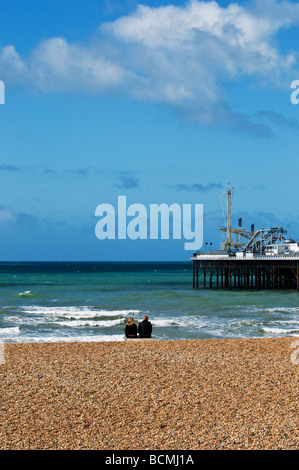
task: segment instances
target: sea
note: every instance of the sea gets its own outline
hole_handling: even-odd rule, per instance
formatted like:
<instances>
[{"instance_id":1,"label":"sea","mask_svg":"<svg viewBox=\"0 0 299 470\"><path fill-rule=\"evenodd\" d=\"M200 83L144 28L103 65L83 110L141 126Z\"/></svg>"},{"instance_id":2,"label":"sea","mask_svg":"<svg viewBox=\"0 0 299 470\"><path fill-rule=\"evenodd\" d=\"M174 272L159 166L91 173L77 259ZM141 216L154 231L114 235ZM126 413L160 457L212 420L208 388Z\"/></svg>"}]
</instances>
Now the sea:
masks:
<instances>
[{"instance_id":1,"label":"sea","mask_svg":"<svg viewBox=\"0 0 299 470\"><path fill-rule=\"evenodd\" d=\"M199 278L199 289L192 289L192 262L2 262L0 266L0 342L5 343L46 342L80 342L125 341L124 332L126 318L132 316L137 324L147 314L153 326L153 337L161 340L245 338L299 336L299 293L295 291L244 290L217 288L210 289L204 288Z\"/></svg>"}]
</instances>

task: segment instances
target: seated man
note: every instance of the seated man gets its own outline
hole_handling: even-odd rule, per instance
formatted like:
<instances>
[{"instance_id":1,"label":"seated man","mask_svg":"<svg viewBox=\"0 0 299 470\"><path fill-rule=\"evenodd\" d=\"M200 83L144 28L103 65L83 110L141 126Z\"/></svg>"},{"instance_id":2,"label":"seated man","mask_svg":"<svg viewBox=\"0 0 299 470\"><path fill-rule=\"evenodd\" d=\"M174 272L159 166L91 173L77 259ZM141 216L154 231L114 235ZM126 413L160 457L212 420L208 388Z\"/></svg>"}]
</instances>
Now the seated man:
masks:
<instances>
[{"instance_id":1,"label":"seated man","mask_svg":"<svg viewBox=\"0 0 299 470\"><path fill-rule=\"evenodd\" d=\"M144 314L143 319L139 324L138 327L138 331L140 338L151 338L152 329L152 325L150 321L148 321L148 316Z\"/></svg>"}]
</instances>

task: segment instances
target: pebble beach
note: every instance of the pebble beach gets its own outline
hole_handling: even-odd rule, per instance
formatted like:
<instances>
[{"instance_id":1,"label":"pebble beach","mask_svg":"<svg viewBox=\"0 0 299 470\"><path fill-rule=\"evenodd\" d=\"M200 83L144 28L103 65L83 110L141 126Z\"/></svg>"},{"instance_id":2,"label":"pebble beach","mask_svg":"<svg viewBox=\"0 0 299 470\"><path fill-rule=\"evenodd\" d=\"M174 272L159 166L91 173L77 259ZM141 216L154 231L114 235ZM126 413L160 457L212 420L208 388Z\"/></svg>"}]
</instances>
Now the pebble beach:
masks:
<instances>
[{"instance_id":1,"label":"pebble beach","mask_svg":"<svg viewBox=\"0 0 299 470\"><path fill-rule=\"evenodd\" d=\"M62 343L7 343L4 348L5 360L0 369L1 416L0 449L76 450L83 449L106 450L256 450L299 450L299 365L291 361L292 345L296 338L277 338L153 341Z\"/></svg>"}]
</instances>

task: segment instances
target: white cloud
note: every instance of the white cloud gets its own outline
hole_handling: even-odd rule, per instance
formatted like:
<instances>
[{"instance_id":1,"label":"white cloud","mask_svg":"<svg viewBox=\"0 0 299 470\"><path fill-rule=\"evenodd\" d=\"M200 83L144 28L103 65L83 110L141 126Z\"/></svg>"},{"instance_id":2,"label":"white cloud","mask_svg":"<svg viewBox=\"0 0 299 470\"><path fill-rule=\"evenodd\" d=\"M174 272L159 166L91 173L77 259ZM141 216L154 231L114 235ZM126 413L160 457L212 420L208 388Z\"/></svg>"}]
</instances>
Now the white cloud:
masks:
<instances>
[{"instance_id":1,"label":"white cloud","mask_svg":"<svg viewBox=\"0 0 299 470\"><path fill-rule=\"evenodd\" d=\"M26 79L27 73L27 68L25 63L12 45L9 45L2 48L0 52L0 68L2 80L6 82L10 82L14 83L14 82Z\"/></svg>"},{"instance_id":2,"label":"white cloud","mask_svg":"<svg viewBox=\"0 0 299 470\"><path fill-rule=\"evenodd\" d=\"M269 21L256 18L235 3L224 9L215 2L207 2L191 1L187 6L181 7L168 6L156 8L140 5L135 13L106 25L103 28L111 31L114 35L129 41L140 42L150 47L165 47L173 49L190 46L196 38L196 32L207 33L232 45L239 43L244 45L264 36L264 32L269 33L270 27Z\"/></svg>"},{"instance_id":3,"label":"white cloud","mask_svg":"<svg viewBox=\"0 0 299 470\"><path fill-rule=\"evenodd\" d=\"M41 43L33 52L30 63L31 68L38 87L45 90L60 90L65 91L88 90L92 92L107 87L113 87L118 86L120 82L124 80L125 73L118 64L106 59L101 49L75 44L68 44L66 40L62 38L52 38Z\"/></svg>"},{"instance_id":4,"label":"white cloud","mask_svg":"<svg viewBox=\"0 0 299 470\"><path fill-rule=\"evenodd\" d=\"M245 127L255 126L248 122L246 117L232 111L225 97L225 83L244 77L265 85L270 83L279 86L285 83L289 84L290 76L296 64L294 53L285 54L280 51L277 36L280 29L299 25L299 5L286 1L279 3L275 0L265 0L250 7L232 4L224 8L214 1L206 2L194 0L180 7L169 5L156 8L140 5L135 12L99 27L100 37L87 44L73 44L62 38L51 38L40 43L28 58L22 58L11 45L2 49L0 56L0 73L3 80L28 84L44 91L75 91L98 92L114 91L131 98L168 104L190 118L200 123L226 122L232 125L237 122Z\"/></svg>"},{"instance_id":5,"label":"white cloud","mask_svg":"<svg viewBox=\"0 0 299 470\"><path fill-rule=\"evenodd\" d=\"M140 5L135 13L117 20L102 27L105 32L110 32L112 36L131 44L144 45L146 53L155 53L155 50L173 52L177 54L184 54L186 58L198 63L202 60L206 68L210 69L207 57L213 66L217 63L219 68L227 74L232 76L241 72L261 74L269 72L274 68L294 63L294 58L291 54L283 58L277 49L277 45L272 45L272 38L282 26L290 26L291 21L289 16L279 20L273 20L267 11L260 11L258 16L255 10L250 10L236 4L231 4L225 9L213 1L205 2L194 0L183 7L168 6L155 8ZM295 24L299 22L299 6L293 5L292 17ZM278 6L275 1L267 2L270 9L269 3ZM287 1L281 7L284 13Z\"/></svg>"}]
</instances>

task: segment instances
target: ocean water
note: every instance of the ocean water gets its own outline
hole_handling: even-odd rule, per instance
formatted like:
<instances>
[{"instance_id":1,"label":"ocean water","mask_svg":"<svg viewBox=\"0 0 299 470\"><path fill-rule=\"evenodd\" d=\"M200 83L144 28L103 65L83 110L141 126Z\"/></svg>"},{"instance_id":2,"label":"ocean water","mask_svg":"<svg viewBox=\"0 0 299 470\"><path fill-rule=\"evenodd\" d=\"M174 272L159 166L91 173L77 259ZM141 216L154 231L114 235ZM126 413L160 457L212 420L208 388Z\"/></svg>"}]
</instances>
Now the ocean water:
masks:
<instances>
[{"instance_id":1,"label":"ocean water","mask_svg":"<svg viewBox=\"0 0 299 470\"><path fill-rule=\"evenodd\" d=\"M299 294L295 291L256 291L216 289L192 289L192 263L88 263L74 263L0 263L0 342L49 342L72 341L124 341L125 318L132 316L138 323L146 313L153 325L153 337L163 340L174 339L244 338L257 337L299 336Z\"/></svg>"}]
</instances>

